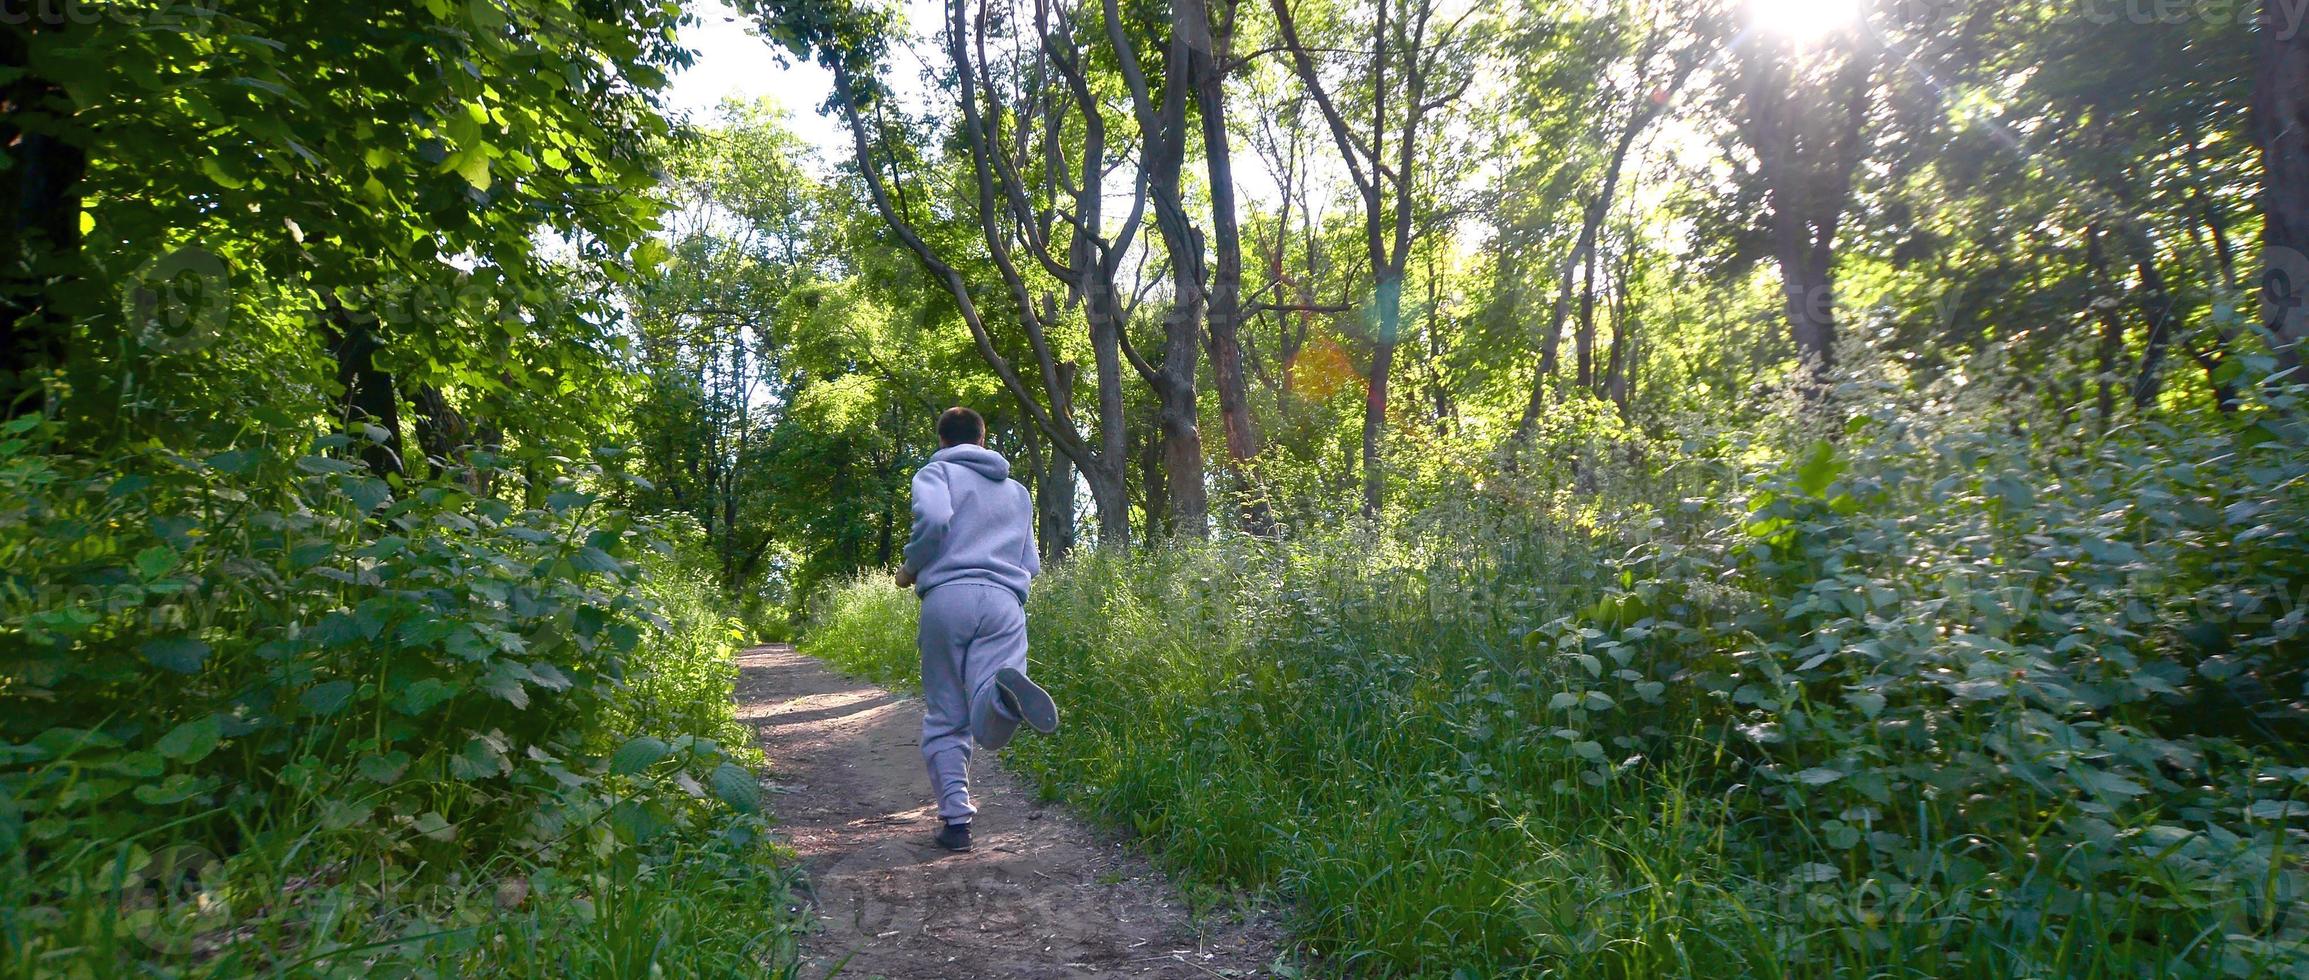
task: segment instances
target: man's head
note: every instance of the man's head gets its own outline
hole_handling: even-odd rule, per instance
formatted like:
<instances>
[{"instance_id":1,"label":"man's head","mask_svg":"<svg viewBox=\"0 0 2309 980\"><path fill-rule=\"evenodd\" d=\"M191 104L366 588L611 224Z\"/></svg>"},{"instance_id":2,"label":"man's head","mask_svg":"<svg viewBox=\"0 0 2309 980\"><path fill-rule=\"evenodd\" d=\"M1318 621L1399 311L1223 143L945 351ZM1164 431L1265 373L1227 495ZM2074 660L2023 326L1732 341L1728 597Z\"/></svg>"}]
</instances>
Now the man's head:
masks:
<instances>
[{"instance_id":1,"label":"man's head","mask_svg":"<svg viewBox=\"0 0 2309 980\"><path fill-rule=\"evenodd\" d=\"M986 431L984 419L976 412L966 407L955 407L947 410L939 416L936 427L942 449L964 444L983 445Z\"/></svg>"}]
</instances>

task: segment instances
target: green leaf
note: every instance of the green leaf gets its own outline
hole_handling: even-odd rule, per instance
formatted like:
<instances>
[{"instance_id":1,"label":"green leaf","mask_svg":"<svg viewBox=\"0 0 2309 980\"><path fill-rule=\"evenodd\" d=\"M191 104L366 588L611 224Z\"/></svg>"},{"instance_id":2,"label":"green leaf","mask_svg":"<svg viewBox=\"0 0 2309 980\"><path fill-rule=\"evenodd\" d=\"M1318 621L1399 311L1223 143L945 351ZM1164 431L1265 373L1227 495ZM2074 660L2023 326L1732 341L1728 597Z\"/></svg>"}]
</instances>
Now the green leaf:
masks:
<instances>
[{"instance_id":1,"label":"green leaf","mask_svg":"<svg viewBox=\"0 0 2309 980\"><path fill-rule=\"evenodd\" d=\"M211 754L217 746L222 736L221 717L209 715L202 718L181 724L163 736L155 745L155 750L167 758L183 763L197 762Z\"/></svg>"},{"instance_id":2,"label":"green leaf","mask_svg":"<svg viewBox=\"0 0 2309 980\"><path fill-rule=\"evenodd\" d=\"M1861 840L1861 834L1857 829L1841 821L1828 821L1823 827L1823 839L1832 849L1847 850L1857 847Z\"/></svg>"},{"instance_id":3,"label":"green leaf","mask_svg":"<svg viewBox=\"0 0 2309 980\"><path fill-rule=\"evenodd\" d=\"M586 547L579 550L572 560L573 564L582 571L594 573L616 573L622 569L622 562L598 548Z\"/></svg>"},{"instance_id":4,"label":"green leaf","mask_svg":"<svg viewBox=\"0 0 2309 980\"><path fill-rule=\"evenodd\" d=\"M671 827L671 821L654 806L641 801L626 800L613 807L611 813L611 824L631 841L646 842Z\"/></svg>"},{"instance_id":5,"label":"green leaf","mask_svg":"<svg viewBox=\"0 0 2309 980\"><path fill-rule=\"evenodd\" d=\"M148 805L160 806L178 803L200 794L204 789L204 781L188 773L180 772L171 775L160 783L139 785L132 790L132 795L138 800Z\"/></svg>"},{"instance_id":6,"label":"green leaf","mask_svg":"<svg viewBox=\"0 0 2309 980\"><path fill-rule=\"evenodd\" d=\"M506 25L505 17L495 0L468 0L467 10L475 25L484 32L495 32L503 29Z\"/></svg>"},{"instance_id":7,"label":"green leaf","mask_svg":"<svg viewBox=\"0 0 2309 980\"><path fill-rule=\"evenodd\" d=\"M141 653L148 661L165 670L182 674L192 674L198 672L211 652L210 645L196 638L188 637L168 637L148 641L141 646Z\"/></svg>"},{"instance_id":8,"label":"green leaf","mask_svg":"<svg viewBox=\"0 0 2309 980\"><path fill-rule=\"evenodd\" d=\"M526 671L512 661L498 661L480 681L480 688L493 696L510 704L517 709L528 708L529 698L524 682Z\"/></svg>"},{"instance_id":9,"label":"green leaf","mask_svg":"<svg viewBox=\"0 0 2309 980\"><path fill-rule=\"evenodd\" d=\"M246 181L229 173L216 157L205 157L200 160L198 166L202 173L218 185L227 189L238 189L246 185Z\"/></svg>"},{"instance_id":10,"label":"green leaf","mask_svg":"<svg viewBox=\"0 0 2309 980\"><path fill-rule=\"evenodd\" d=\"M297 546L290 551L289 557L294 566L300 569L307 568L327 560L336 553L336 545L331 542L322 541L302 544Z\"/></svg>"},{"instance_id":11,"label":"green leaf","mask_svg":"<svg viewBox=\"0 0 2309 980\"><path fill-rule=\"evenodd\" d=\"M417 833L429 839L444 843L455 841L456 829L449 821L438 812L428 811L413 819L411 826Z\"/></svg>"},{"instance_id":12,"label":"green leaf","mask_svg":"<svg viewBox=\"0 0 2309 980\"><path fill-rule=\"evenodd\" d=\"M1821 786L1844 778L1848 773L1835 769L1823 767L1814 767L1795 773L1795 780L1807 786Z\"/></svg>"},{"instance_id":13,"label":"green leaf","mask_svg":"<svg viewBox=\"0 0 2309 980\"><path fill-rule=\"evenodd\" d=\"M492 184L487 144L478 144L463 151L456 157L454 166L456 173L477 191L487 192Z\"/></svg>"},{"instance_id":14,"label":"green leaf","mask_svg":"<svg viewBox=\"0 0 2309 980\"><path fill-rule=\"evenodd\" d=\"M136 779L151 779L159 777L166 766L158 753L153 751L141 751L126 754L110 762L104 768L118 775Z\"/></svg>"},{"instance_id":15,"label":"green leaf","mask_svg":"<svg viewBox=\"0 0 2309 980\"><path fill-rule=\"evenodd\" d=\"M1822 496L1843 469L1843 464L1836 458L1834 445L1825 440L1818 440L1811 447L1804 461L1800 464L1795 473L1797 488L1807 496L1816 497Z\"/></svg>"},{"instance_id":16,"label":"green leaf","mask_svg":"<svg viewBox=\"0 0 2309 980\"><path fill-rule=\"evenodd\" d=\"M373 512L392 498L389 486L382 480L367 476L348 476L340 480L341 487L362 514Z\"/></svg>"},{"instance_id":17,"label":"green leaf","mask_svg":"<svg viewBox=\"0 0 2309 980\"><path fill-rule=\"evenodd\" d=\"M355 770L363 777L379 784L389 784L399 779L411 761L407 753L397 750L381 755L362 757Z\"/></svg>"},{"instance_id":18,"label":"green leaf","mask_svg":"<svg viewBox=\"0 0 2309 980\"><path fill-rule=\"evenodd\" d=\"M295 464L298 469L304 472L314 474L341 474L351 472L358 468L355 464L344 460L315 455L307 455L298 458Z\"/></svg>"},{"instance_id":19,"label":"green leaf","mask_svg":"<svg viewBox=\"0 0 2309 980\"><path fill-rule=\"evenodd\" d=\"M1861 712L1865 718L1874 719L1881 713L1886 704L1886 699L1883 695L1872 692L1850 692L1845 695L1846 702Z\"/></svg>"},{"instance_id":20,"label":"green leaf","mask_svg":"<svg viewBox=\"0 0 2309 980\"><path fill-rule=\"evenodd\" d=\"M452 777L462 780L472 780L500 776L510 771L511 765L504 752L504 741L495 735L482 735L470 739L462 750L449 760Z\"/></svg>"},{"instance_id":21,"label":"green leaf","mask_svg":"<svg viewBox=\"0 0 2309 980\"><path fill-rule=\"evenodd\" d=\"M175 550L162 545L157 545L143 549L135 556L134 563L141 576L148 581L160 578L176 567L179 557Z\"/></svg>"},{"instance_id":22,"label":"green leaf","mask_svg":"<svg viewBox=\"0 0 2309 980\"><path fill-rule=\"evenodd\" d=\"M2082 787L2092 792L2128 799L2145 794L2149 791L2137 782L2110 772L2088 766L2081 765L2070 770L2070 775Z\"/></svg>"},{"instance_id":23,"label":"green leaf","mask_svg":"<svg viewBox=\"0 0 2309 980\"><path fill-rule=\"evenodd\" d=\"M709 781L716 796L737 811L750 814L758 811L761 806L760 786L751 773L743 767L726 761L710 773Z\"/></svg>"},{"instance_id":24,"label":"green leaf","mask_svg":"<svg viewBox=\"0 0 2309 980\"><path fill-rule=\"evenodd\" d=\"M2254 802L2245 809L2248 818L2260 820L2281 820L2298 817L2309 816L2309 803L2294 801L2263 800Z\"/></svg>"},{"instance_id":25,"label":"green leaf","mask_svg":"<svg viewBox=\"0 0 2309 980\"><path fill-rule=\"evenodd\" d=\"M634 250L633 263L637 270L646 273L652 271L670 260L672 251L661 241L654 237L643 240Z\"/></svg>"},{"instance_id":26,"label":"green leaf","mask_svg":"<svg viewBox=\"0 0 2309 980\"><path fill-rule=\"evenodd\" d=\"M401 689L394 699L395 710L412 717L423 715L436 706L456 696L459 690L455 685L436 678L422 678Z\"/></svg>"},{"instance_id":27,"label":"green leaf","mask_svg":"<svg viewBox=\"0 0 2309 980\"><path fill-rule=\"evenodd\" d=\"M444 647L449 653L464 660L477 661L486 659L494 653L496 648L471 626L461 624L447 635Z\"/></svg>"},{"instance_id":28,"label":"green leaf","mask_svg":"<svg viewBox=\"0 0 2309 980\"><path fill-rule=\"evenodd\" d=\"M237 449L216 454L206 460L208 467L229 475L242 475L253 469L257 460L256 455L249 450Z\"/></svg>"},{"instance_id":29,"label":"green leaf","mask_svg":"<svg viewBox=\"0 0 2309 980\"><path fill-rule=\"evenodd\" d=\"M300 703L312 714L325 717L336 714L344 709L357 689L356 685L349 681L339 680L319 684L305 691L300 697Z\"/></svg>"},{"instance_id":30,"label":"green leaf","mask_svg":"<svg viewBox=\"0 0 2309 980\"><path fill-rule=\"evenodd\" d=\"M673 750L667 742L653 736L642 735L630 739L614 753L610 762L610 771L615 774L630 775L642 772L671 754Z\"/></svg>"},{"instance_id":31,"label":"green leaf","mask_svg":"<svg viewBox=\"0 0 2309 980\"><path fill-rule=\"evenodd\" d=\"M1815 884L1835 881L1841 877L1841 870L1832 865L1814 862L1800 865L1789 876L1790 882L1802 884Z\"/></svg>"}]
</instances>

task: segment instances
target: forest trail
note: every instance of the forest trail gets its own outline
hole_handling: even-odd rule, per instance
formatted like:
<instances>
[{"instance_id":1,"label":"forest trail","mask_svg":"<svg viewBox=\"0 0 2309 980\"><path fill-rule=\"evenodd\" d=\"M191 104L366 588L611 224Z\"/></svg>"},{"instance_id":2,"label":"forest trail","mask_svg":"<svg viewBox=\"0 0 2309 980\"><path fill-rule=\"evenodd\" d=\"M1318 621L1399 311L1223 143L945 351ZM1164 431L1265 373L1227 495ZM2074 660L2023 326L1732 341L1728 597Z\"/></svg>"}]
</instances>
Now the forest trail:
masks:
<instances>
[{"instance_id":1,"label":"forest trail","mask_svg":"<svg viewBox=\"0 0 2309 980\"><path fill-rule=\"evenodd\" d=\"M1269 925L1193 920L1175 889L1145 861L1058 807L1042 805L986 751L973 760L976 850L953 855L930 845L939 825L918 751L920 701L841 674L784 644L752 648L741 654L737 717L755 729L780 786L774 802L784 835L804 863L819 925L804 942L802 977L970 978L1177 977L1258 977L1276 960L1275 932Z\"/></svg>"}]
</instances>

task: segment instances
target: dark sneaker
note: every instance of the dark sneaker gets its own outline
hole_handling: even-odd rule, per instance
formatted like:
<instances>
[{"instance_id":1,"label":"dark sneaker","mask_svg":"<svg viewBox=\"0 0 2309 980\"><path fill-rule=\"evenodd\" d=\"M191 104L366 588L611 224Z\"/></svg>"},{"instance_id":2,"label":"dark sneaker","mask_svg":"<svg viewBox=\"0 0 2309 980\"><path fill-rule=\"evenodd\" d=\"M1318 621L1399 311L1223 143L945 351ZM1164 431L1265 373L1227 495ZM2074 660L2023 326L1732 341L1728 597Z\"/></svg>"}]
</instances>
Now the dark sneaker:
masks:
<instances>
[{"instance_id":1,"label":"dark sneaker","mask_svg":"<svg viewBox=\"0 0 2309 980\"><path fill-rule=\"evenodd\" d=\"M956 853L970 852L973 848L970 824L966 822L960 823L946 823L932 842L939 848Z\"/></svg>"},{"instance_id":2,"label":"dark sneaker","mask_svg":"<svg viewBox=\"0 0 2309 980\"><path fill-rule=\"evenodd\" d=\"M1049 694L1016 669L1005 667L996 672L995 682L1004 706L1028 725L1044 735L1054 733L1058 726L1058 711Z\"/></svg>"}]
</instances>

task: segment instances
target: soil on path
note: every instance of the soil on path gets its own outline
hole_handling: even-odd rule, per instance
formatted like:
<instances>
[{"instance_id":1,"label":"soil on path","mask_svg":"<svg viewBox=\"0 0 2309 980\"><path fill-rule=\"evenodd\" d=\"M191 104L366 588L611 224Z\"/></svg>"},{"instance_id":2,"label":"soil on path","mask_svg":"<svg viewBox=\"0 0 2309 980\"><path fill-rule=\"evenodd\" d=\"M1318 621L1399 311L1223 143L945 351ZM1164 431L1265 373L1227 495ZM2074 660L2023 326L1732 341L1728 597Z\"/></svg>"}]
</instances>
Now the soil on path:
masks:
<instances>
[{"instance_id":1,"label":"soil on path","mask_svg":"<svg viewBox=\"0 0 2309 980\"><path fill-rule=\"evenodd\" d=\"M1276 960L1275 931L1267 924L1192 919L1176 891L1143 860L1056 806L1044 807L984 750L972 762L975 851L952 855L929 844L939 825L918 749L921 702L842 675L786 645L758 647L740 655L739 717L755 728L783 792L775 799L784 834L803 860L820 927L804 940L803 977L931 978L1258 977Z\"/></svg>"}]
</instances>

